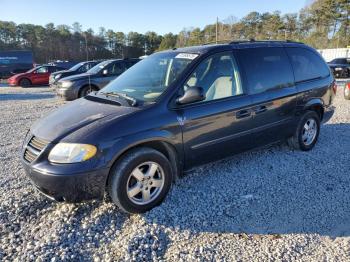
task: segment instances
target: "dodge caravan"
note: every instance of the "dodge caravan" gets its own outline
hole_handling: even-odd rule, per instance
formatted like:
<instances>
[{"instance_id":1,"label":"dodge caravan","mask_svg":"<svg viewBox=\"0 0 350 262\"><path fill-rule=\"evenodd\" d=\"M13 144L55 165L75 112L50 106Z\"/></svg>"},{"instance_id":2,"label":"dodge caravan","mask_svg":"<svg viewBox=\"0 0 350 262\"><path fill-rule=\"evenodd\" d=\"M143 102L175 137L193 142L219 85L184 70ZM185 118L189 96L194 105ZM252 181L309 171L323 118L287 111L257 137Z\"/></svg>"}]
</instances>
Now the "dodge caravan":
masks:
<instances>
[{"instance_id":1,"label":"dodge caravan","mask_svg":"<svg viewBox=\"0 0 350 262\"><path fill-rule=\"evenodd\" d=\"M314 147L320 134L321 122L329 119L333 112L332 102L336 91L335 81L329 67L316 51L304 44L286 41L239 41L226 44L189 47L156 53L139 62L102 89L65 105L34 124L26 136L21 154L26 172L37 189L49 197L58 201L76 202L93 199L102 199L107 192L113 202L126 212L135 213L144 212L160 204L167 194L173 181L185 171L197 166L229 156L233 154L278 141L287 141L292 148L307 151Z\"/></svg>"}]
</instances>

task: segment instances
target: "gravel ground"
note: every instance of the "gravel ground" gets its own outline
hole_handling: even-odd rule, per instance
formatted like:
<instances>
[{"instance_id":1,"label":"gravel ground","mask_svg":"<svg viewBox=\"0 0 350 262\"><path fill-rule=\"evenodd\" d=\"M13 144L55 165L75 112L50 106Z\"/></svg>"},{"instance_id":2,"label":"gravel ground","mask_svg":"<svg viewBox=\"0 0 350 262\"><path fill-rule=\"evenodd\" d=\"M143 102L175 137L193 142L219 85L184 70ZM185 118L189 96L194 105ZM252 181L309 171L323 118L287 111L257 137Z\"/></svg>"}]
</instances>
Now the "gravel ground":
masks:
<instances>
[{"instance_id":1,"label":"gravel ground","mask_svg":"<svg viewBox=\"0 0 350 262\"><path fill-rule=\"evenodd\" d=\"M26 131L34 121L64 103L54 97L48 88L35 88L25 89L0 87L0 261L84 261L148 260L183 261L265 261L269 260L284 261L350 261L350 101L344 100L340 89L335 102L336 112L330 122L322 127L318 145L310 152L291 151L286 145L277 145L241 154L225 160L204 166L178 180L162 205L143 215L125 215L110 203L92 202L80 204L52 203L35 191L26 177L19 161L19 150Z\"/></svg>"}]
</instances>

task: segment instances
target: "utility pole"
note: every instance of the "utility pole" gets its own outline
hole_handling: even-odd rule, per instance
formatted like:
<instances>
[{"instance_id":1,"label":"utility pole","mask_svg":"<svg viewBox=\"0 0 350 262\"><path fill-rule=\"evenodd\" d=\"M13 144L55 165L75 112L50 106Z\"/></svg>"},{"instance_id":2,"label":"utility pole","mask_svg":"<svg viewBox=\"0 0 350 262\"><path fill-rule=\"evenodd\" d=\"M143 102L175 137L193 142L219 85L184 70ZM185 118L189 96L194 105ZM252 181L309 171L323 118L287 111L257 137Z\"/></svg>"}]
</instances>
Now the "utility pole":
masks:
<instances>
[{"instance_id":1,"label":"utility pole","mask_svg":"<svg viewBox=\"0 0 350 262\"><path fill-rule=\"evenodd\" d=\"M86 57L86 61L88 61L89 60L88 49L87 35L85 31L84 34L83 33L85 40L85 45Z\"/></svg>"},{"instance_id":2,"label":"utility pole","mask_svg":"<svg viewBox=\"0 0 350 262\"><path fill-rule=\"evenodd\" d=\"M216 23L216 45L218 42L218 18L217 16Z\"/></svg>"}]
</instances>

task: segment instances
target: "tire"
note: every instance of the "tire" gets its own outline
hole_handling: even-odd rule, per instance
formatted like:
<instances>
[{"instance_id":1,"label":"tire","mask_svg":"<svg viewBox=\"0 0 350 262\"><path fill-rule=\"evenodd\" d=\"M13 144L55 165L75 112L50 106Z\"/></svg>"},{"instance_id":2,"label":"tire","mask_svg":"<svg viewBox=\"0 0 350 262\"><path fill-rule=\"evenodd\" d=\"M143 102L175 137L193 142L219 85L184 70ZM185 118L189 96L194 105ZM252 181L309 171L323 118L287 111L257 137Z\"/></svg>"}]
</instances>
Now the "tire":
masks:
<instances>
[{"instance_id":1,"label":"tire","mask_svg":"<svg viewBox=\"0 0 350 262\"><path fill-rule=\"evenodd\" d=\"M131 213L143 213L160 204L167 194L171 186L172 180L172 171L170 162L163 154L156 150L144 147L133 149L116 162L111 170L108 181L108 193L114 203L120 207L124 212ZM148 175L148 172L154 175Z\"/></svg>"},{"instance_id":2,"label":"tire","mask_svg":"<svg viewBox=\"0 0 350 262\"><path fill-rule=\"evenodd\" d=\"M315 145L318 139L318 138L320 131L320 118L318 114L314 111L307 111L301 118L299 122L296 130L294 135L288 139L288 143L291 148L304 151L308 151L312 149ZM315 126L307 131L306 128L308 125L312 125L313 122Z\"/></svg>"},{"instance_id":3,"label":"tire","mask_svg":"<svg viewBox=\"0 0 350 262\"><path fill-rule=\"evenodd\" d=\"M24 87L24 88L27 87L31 86L31 82L30 80L26 78L22 78L19 82L19 86Z\"/></svg>"},{"instance_id":4,"label":"tire","mask_svg":"<svg viewBox=\"0 0 350 262\"><path fill-rule=\"evenodd\" d=\"M346 100L350 100L350 84L346 84L344 87L344 97Z\"/></svg>"},{"instance_id":5,"label":"tire","mask_svg":"<svg viewBox=\"0 0 350 262\"><path fill-rule=\"evenodd\" d=\"M85 86L82 88L81 89L79 92L79 98L84 97L93 91L96 91L96 88L92 86L86 85L88 86Z\"/></svg>"}]
</instances>

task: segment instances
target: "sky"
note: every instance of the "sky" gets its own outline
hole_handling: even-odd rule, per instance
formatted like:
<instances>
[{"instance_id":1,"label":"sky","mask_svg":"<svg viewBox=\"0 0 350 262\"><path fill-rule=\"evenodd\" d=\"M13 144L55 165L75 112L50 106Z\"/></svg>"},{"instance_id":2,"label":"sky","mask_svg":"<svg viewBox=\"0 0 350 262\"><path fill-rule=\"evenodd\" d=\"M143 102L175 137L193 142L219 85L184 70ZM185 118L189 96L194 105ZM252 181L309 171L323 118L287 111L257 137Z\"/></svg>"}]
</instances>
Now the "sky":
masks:
<instances>
[{"instance_id":1,"label":"sky","mask_svg":"<svg viewBox=\"0 0 350 262\"><path fill-rule=\"evenodd\" d=\"M232 15L239 19L243 17L251 11L266 12L271 12L278 9L282 14L287 13L297 12L311 0L239 0L171 0L122 0L55 0L0 0L0 20L5 21L12 21L16 23L29 23L43 25L52 22L56 25L62 24L71 25L75 22L79 22L83 27L83 31L91 27L96 33L100 27L126 33L132 31L143 33L150 31L154 31L161 35L169 32L176 33L180 32L183 28L198 27L203 28L206 24L215 23L217 16L221 21Z\"/></svg>"}]
</instances>

